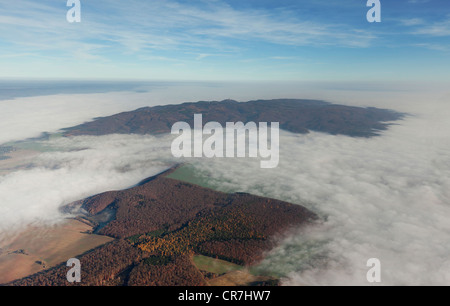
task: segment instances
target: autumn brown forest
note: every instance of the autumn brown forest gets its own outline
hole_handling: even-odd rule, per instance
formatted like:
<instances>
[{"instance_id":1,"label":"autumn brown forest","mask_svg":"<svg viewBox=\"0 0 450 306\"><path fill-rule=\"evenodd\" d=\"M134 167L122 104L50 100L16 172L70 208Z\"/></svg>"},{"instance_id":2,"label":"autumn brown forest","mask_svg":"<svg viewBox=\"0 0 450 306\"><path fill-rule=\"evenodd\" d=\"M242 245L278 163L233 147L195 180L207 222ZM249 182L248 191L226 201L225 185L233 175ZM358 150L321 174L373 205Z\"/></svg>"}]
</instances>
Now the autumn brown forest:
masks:
<instances>
[{"instance_id":1,"label":"autumn brown forest","mask_svg":"<svg viewBox=\"0 0 450 306\"><path fill-rule=\"evenodd\" d=\"M275 246L276 242L275 237L285 232L291 227L304 226L317 218L315 214L301 206L266 198L243 193L227 194L166 177L167 172L128 190L106 192L73 204L69 208L73 210L78 204L86 214L80 218L96 225L95 233L116 238L112 242L90 251L77 257L82 263L82 281L79 285L93 286L102 285L154 285L158 286L189 285L207 285L208 277L216 276L200 271L193 263L192 258L195 254L221 259L243 266L255 264L263 258L263 254ZM67 266L63 263L56 267L11 283L10 285L57 286L71 285L66 280ZM99 222L97 217L107 212L112 217L106 222Z\"/></svg>"}]
</instances>

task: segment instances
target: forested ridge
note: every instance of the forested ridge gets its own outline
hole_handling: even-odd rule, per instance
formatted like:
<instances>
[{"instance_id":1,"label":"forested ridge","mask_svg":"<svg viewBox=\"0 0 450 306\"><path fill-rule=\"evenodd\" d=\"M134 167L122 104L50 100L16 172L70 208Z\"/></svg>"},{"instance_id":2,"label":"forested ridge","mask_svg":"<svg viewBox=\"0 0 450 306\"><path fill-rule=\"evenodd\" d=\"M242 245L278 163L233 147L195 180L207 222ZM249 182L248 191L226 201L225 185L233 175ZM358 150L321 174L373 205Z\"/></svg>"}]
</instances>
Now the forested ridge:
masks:
<instances>
[{"instance_id":1,"label":"forested ridge","mask_svg":"<svg viewBox=\"0 0 450 306\"><path fill-rule=\"evenodd\" d=\"M204 123L212 121L218 122L223 125L227 122L280 122L280 128L295 133L306 133L313 131L361 137L369 137L377 135L379 131L387 129L389 124L385 122L400 120L405 115L389 110L383 109L358 107L332 104L321 101L294 99L275 99L273 100L260 100L245 102L238 102L233 100L192 102L175 105L167 105L141 108L134 111L126 112L107 117L103 117L65 130L65 136L121 134L153 134L170 133L172 125L179 121L187 122L193 127L194 114L202 114Z\"/></svg>"},{"instance_id":2,"label":"forested ridge","mask_svg":"<svg viewBox=\"0 0 450 306\"><path fill-rule=\"evenodd\" d=\"M225 260L242 265L251 265L261 260L264 252L271 249L276 243L275 237L293 226L298 227L307 224L316 219L316 215L302 206L243 193L227 194L165 177L161 175L143 184L127 190L106 192L82 201L82 208L89 213L87 217L100 214L107 209L115 211L115 218L97 232L117 239L77 257L82 264L82 282L78 284L69 284L66 279L66 274L69 269L64 263L51 269L8 284L11 285L28 285L41 286L52 285L63 286L67 285L96 286L113 285L207 285L204 274L196 268L191 259L194 254L198 254Z\"/></svg>"}]
</instances>

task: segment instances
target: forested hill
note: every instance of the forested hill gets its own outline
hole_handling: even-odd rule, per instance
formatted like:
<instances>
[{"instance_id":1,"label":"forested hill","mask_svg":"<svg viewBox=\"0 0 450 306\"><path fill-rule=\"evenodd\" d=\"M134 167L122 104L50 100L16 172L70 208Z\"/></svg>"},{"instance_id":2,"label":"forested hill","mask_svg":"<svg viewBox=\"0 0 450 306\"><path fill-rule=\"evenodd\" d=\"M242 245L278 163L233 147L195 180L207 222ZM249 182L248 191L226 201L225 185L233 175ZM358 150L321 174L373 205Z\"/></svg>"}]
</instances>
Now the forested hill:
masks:
<instances>
[{"instance_id":1,"label":"forested hill","mask_svg":"<svg viewBox=\"0 0 450 306\"><path fill-rule=\"evenodd\" d=\"M318 218L315 214L303 207L277 200L241 193L227 194L176 180L161 175L135 188L119 191L113 191L97 195L80 202L89 220L107 210L113 210L116 216L97 233L116 238L113 242L76 257L83 263L82 281L79 285L183 285L188 286L208 284L206 276L192 263L193 255L202 255L211 258L219 258L238 265L251 265L261 260L264 253L274 247L278 241L273 238L293 227L306 226ZM66 280L67 266L63 263L56 267L11 283L8 285L57 286L71 285Z\"/></svg>"},{"instance_id":2,"label":"forested hill","mask_svg":"<svg viewBox=\"0 0 450 306\"><path fill-rule=\"evenodd\" d=\"M84 124L66 129L65 136L89 135L104 135L116 133L123 134L153 134L170 133L172 125L180 120L193 125L194 114L203 114L203 123L215 121L223 125L227 122L279 122L281 129L296 133L307 133L311 131L315 131L359 137L368 137L377 135L379 131L387 129L389 122L401 119L403 114L384 109L356 107L332 104L321 101L290 99L278 99L276 100L260 100L245 102L239 102L232 100L217 101L209 102L203 101L192 103L141 108L134 111L121 113L112 116L99 118Z\"/></svg>"}]
</instances>

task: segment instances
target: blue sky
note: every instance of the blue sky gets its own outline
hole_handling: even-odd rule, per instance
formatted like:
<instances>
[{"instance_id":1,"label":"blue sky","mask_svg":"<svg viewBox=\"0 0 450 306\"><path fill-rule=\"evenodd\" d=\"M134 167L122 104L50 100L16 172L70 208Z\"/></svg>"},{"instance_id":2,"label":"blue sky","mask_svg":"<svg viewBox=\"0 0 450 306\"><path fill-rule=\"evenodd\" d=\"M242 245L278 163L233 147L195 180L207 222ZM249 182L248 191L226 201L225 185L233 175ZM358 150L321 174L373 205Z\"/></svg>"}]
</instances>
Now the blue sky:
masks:
<instances>
[{"instance_id":1,"label":"blue sky","mask_svg":"<svg viewBox=\"0 0 450 306\"><path fill-rule=\"evenodd\" d=\"M0 0L0 78L138 79L161 80L219 80L380 81L450 81L450 2L446 0L381 0L382 23L369 23L366 19L366 0L231 0L227 1L217 0L200 1L150 0L81 0L81 23L68 23L66 19L66 0Z\"/></svg>"}]
</instances>

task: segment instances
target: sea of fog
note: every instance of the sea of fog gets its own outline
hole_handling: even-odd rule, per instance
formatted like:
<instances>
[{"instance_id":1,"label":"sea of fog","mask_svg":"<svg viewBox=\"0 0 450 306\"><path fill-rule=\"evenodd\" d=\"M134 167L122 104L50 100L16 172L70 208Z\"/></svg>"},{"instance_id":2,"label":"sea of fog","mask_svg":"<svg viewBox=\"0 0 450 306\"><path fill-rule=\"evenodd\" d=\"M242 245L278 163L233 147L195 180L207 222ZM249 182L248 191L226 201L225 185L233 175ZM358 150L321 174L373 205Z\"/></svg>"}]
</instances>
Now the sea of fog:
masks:
<instances>
[{"instance_id":1,"label":"sea of fog","mask_svg":"<svg viewBox=\"0 0 450 306\"><path fill-rule=\"evenodd\" d=\"M219 190L248 192L304 205L321 216L321 221L308 229L294 230L288 237L280 238L280 246L268 254L259 269L280 275L286 285L367 285L367 260L374 257L380 259L382 285L450 285L450 162L450 94L435 87L402 84L392 85L295 83L271 84L158 83L117 90L92 92L57 92L50 95L20 95L0 101L0 144L38 136L43 132L51 132L103 116L147 106L178 103L187 101L232 99L241 100L280 98L312 98L350 105L383 107L409 113L406 118L375 138L355 138L317 133L298 135L282 131L280 137L280 165L274 169L261 169L257 160L241 159L197 159L191 161L198 172L208 177L209 183ZM103 191L126 188L179 162L170 155L171 136L110 135L99 137L87 136L36 141L50 149L35 156L27 166L0 176L0 240L25 226L33 224L54 224L65 219L58 209L63 205Z\"/></svg>"}]
</instances>

